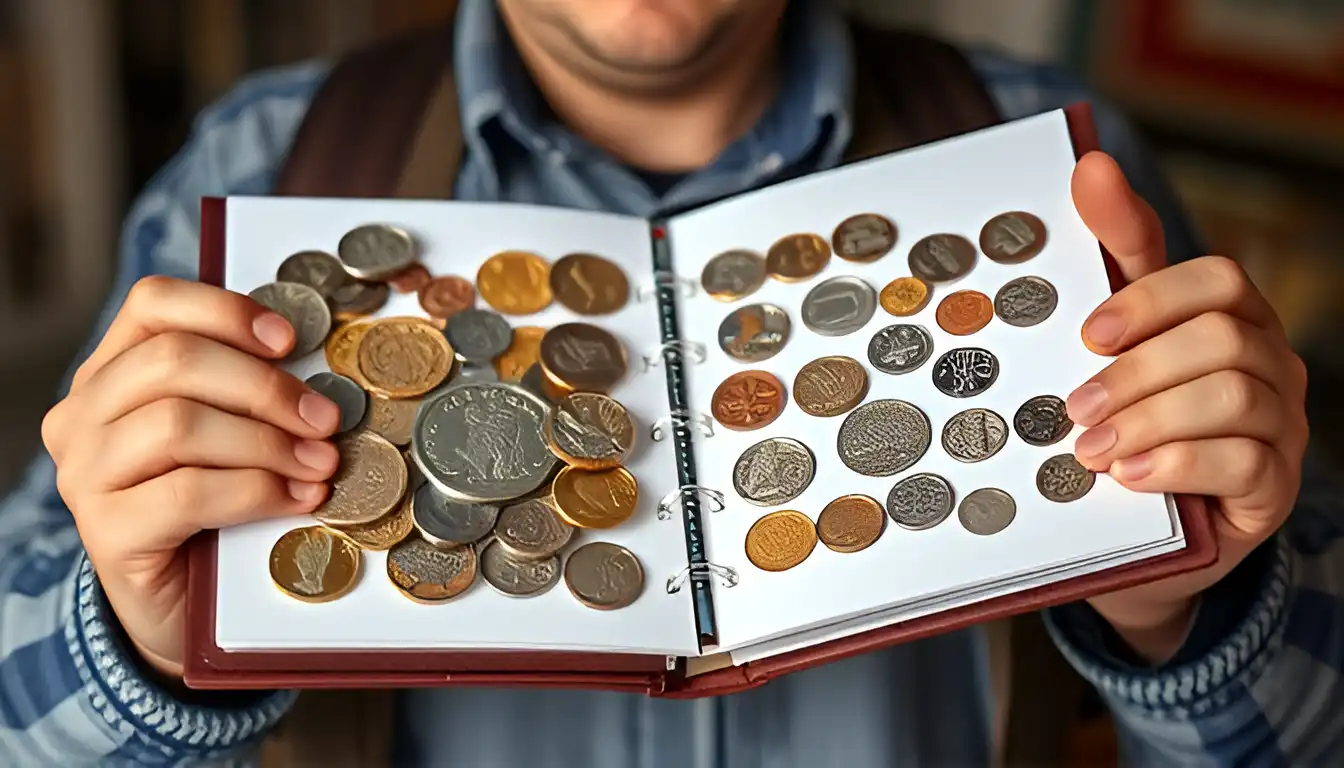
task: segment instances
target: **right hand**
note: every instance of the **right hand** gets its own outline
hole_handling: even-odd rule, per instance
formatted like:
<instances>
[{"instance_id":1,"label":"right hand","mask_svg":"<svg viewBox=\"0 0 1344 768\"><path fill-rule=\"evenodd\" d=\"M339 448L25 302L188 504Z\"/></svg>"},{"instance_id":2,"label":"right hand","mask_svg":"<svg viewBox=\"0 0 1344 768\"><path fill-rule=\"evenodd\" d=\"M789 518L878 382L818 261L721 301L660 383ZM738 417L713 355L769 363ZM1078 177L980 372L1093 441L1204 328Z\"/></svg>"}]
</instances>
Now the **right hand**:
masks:
<instances>
[{"instance_id":1,"label":"right hand","mask_svg":"<svg viewBox=\"0 0 1344 768\"><path fill-rule=\"evenodd\" d=\"M137 651L152 668L172 679L181 678L187 568L181 545L196 532L267 518L312 512L327 495L326 481L338 465L338 451L327 441L339 422L339 408L269 361L282 358L294 345L294 331L283 318L242 295L206 285L163 277L148 277L136 284L96 350L77 370L69 394L48 413L42 424L42 438L57 467L57 488L73 514L84 546L112 607Z\"/></svg>"}]
</instances>

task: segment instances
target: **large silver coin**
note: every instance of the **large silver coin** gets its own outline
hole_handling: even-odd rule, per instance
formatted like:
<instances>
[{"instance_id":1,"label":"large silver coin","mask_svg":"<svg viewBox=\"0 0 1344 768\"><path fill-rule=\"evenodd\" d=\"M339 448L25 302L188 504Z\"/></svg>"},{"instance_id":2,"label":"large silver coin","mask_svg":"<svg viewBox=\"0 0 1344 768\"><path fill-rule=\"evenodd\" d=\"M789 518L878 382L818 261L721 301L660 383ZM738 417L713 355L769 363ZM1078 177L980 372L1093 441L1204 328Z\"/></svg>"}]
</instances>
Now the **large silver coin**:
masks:
<instances>
[{"instance_id":1,"label":"large silver coin","mask_svg":"<svg viewBox=\"0 0 1344 768\"><path fill-rule=\"evenodd\" d=\"M413 456L428 480L449 496L468 501L488 502L514 499L532 492L545 482L558 462L542 437L541 428L549 404L526 389L502 383L474 383L449 389L420 406L412 431Z\"/></svg>"},{"instance_id":2,"label":"large silver coin","mask_svg":"<svg viewBox=\"0 0 1344 768\"><path fill-rule=\"evenodd\" d=\"M409 233L397 227L381 224L372 224L358 227L346 233L338 243L337 254L346 272L353 277L363 280L377 281L384 280L413 265L418 257L416 243Z\"/></svg>"},{"instance_id":3,"label":"large silver coin","mask_svg":"<svg viewBox=\"0 0 1344 768\"><path fill-rule=\"evenodd\" d=\"M1039 469L1036 478L1036 484L1039 492L1048 500L1061 503L1067 503L1081 499L1091 490L1095 482L1095 474L1081 465L1072 454L1060 454L1047 459Z\"/></svg>"},{"instance_id":4,"label":"large silver coin","mask_svg":"<svg viewBox=\"0 0 1344 768\"><path fill-rule=\"evenodd\" d=\"M1009 325L1020 327L1029 327L1039 324L1052 315L1058 305L1058 295L1053 285L1042 278L1031 276L1025 276L1011 280L999 289L994 298L995 312L999 318Z\"/></svg>"},{"instance_id":5,"label":"large silver coin","mask_svg":"<svg viewBox=\"0 0 1344 768\"><path fill-rule=\"evenodd\" d=\"M933 340L929 332L922 326L911 324L896 324L885 327L873 335L868 346L868 359L875 368L883 373L895 375L908 373L918 369L930 358L933 350Z\"/></svg>"},{"instance_id":6,"label":"large silver coin","mask_svg":"<svg viewBox=\"0 0 1344 768\"><path fill-rule=\"evenodd\" d=\"M804 325L813 331L823 336L843 336L860 329L873 317L877 304L877 296L875 290L860 278L849 276L839 276L821 282L807 293L802 303L802 317Z\"/></svg>"},{"instance_id":7,"label":"large silver coin","mask_svg":"<svg viewBox=\"0 0 1344 768\"><path fill-rule=\"evenodd\" d=\"M842 462L852 470L865 476L882 477L894 475L914 465L926 453L931 441L931 427L927 414L912 404L901 400L888 399L874 401L858 407L846 417L840 428L837 439L837 449Z\"/></svg>"},{"instance_id":8,"label":"large silver coin","mask_svg":"<svg viewBox=\"0 0 1344 768\"><path fill-rule=\"evenodd\" d=\"M787 314L782 308L768 304L755 304L740 308L729 314L721 323L718 331L719 343L722 350L730 356L740 361L753 363L765 361L777 354L787 342L790 336L791 323Z\"/></svg>"},{"instance_id":9,"label":"large silver coin","mask_svg":"<svg viewBox=\"0 0 1344 768\"><path fill-rule=\"evenodd\" d=\"M457 501L445 496L429 483L423 483L412 494L412 519L416 528L426 540L438 547L450 547L463 544L472 544L488 536L495 526L500 510L496 505Z\"/></svg>"},{"instance_id":10,"label":"large silver coin","mask_svg":"<svg viewBox=\"0 0 1344 768\"><path fill-rule=\"evenodd\" d=\"M940 283L955 280L970 272L976 261L977 249L970 241L963 237L951 234L935 234L926 237L915 243L910 252L908 262L912 274L930 283Z\"/></svg>"},{"instance_id":11,"label":"large silver coin","mask_svg":"<svg viewBox=\"0 0 1344 768\"><path fill-rule=\"evenodd\" d=\"M562 572L559 558L555 556L535 561L524 560L514 557L495 540L486 545L480 555L480 572L487 583L502 594L512 597L536 597L549 591L559 580Z\"/></svg>"},{"instance_id":12,"label":"large silver coin","mask_svg":"<svg viewBox=\"0 0 1344 768\"><path fill-rule=\"evenodd\" d=\"M815 459L811 451L801 442L788 438L769 438L749 447L736 462L733 473L734 489L743 499L757 506L773 506L783 504L799 496L811 483L815 475Z\"/></svg>"},{"instance_id":13,"label":"large silver coin","mask_svg":"<svg viewBox=\"0 0 1344 768\"><path fill-rule=\"evenodd\" d=\"M533 560L548 558L560 552L572 539L575 529L563 520L546 499L534 498L510 504L504 507L495 526L495 540L501 544L509 554L518 559Z\"/></svg>"},{"instance_id":14,"label":"large silver coin","mask_svg":"<svg viewBox=\"0 0 1344 768\"><path fill-rule=\"evenodd\" d=\"M1005 529L1015 518L1016 507L1015 502L1009 494L1001 490L992 488L984 488L973 491L964 498L958 509L958 518L965 529L974 534L986 536L995 534Z\"/></svg>"},{"instance_id":15,"label":"large silver coin","mask_svg":"<svg viewBox=\"0 0 1344 768\"><path fill-rule=\"evenodd\" d=\"M966 398L980 394L992 386L995 382L999 373L999 364L997 358L987 350L978 348L958 348L943 354L937 361L934 367L932 376L935 387L942 393L954 398Z\"/></svg>"},{"instance_id":16,"label":"large silver coin","mask_svg":"<svg viewBox=\"0 0 1344 768\"><path fill-rule=\"evenodd\" d=\"M753 293L763 285L767 277L766 262L763 256L755 252L743 250L729 250L711 258L702 271L701 282L703 289L714 299L727 302L738 300Z\"/></svg>"},{"instance_id":17,"label":"large silver coin","mask_svg":"<svg viewBox=\"0 0 1344 768\"><path fill-rule=\"evenodd\" d=\"M906 478L896 483L889 493L886 502L887 513L897 525L910 530L924 530L936 526L950 515L954 505L955 493L947 480L937 474L921 473Z\"/></svg>"},{"instance_id":18,"label":"large silver coin","mask_svg":"<svg viewBox=\"0 0 1344 768\"><path fill-rule=\"evenodd\" d=\"M337 432L346 432L353 429L360 424L366 413L368 396L364 389L356 382L350 378L329 372L318 372L304 381L307 386L336 404L340 412L340 417Z\"/></svg>"},{"instance_id":19,"label":"large silver coin","mask_svg":"<svg viewBox=\"0 0 1344 768\"><path fill-rule=\"evenodd\" d=\"M326 297L330 296L349 279L340 262L334 255L321 251L302 251L286 258L277 270L276 280L280 282L293 282L310 286Z\"/></svg>"},{"instance_id":20,"label":"large silver coin","mask_svg":"<svg viewBox=\"0 0 1344 768\"><path fill-rule=\"evenodd\" d=\"M293 360L310 354L323 344L331 328L332 319L331 312L324 297L314 288L299 283L283 282L273 282L258 287L249 293L250 298L285 318L295 331L295 345L285 360Z\"/></svg>"},{"instance_id":21,"label":"large silver coin","mask_svg":"<svg viewBox=\"0 0 1344 768\"><path fill-rule=\"evenodd\" d=\"M1016 412L1013 423L1019 437L1030 445L1040 447L1048 446L1060 441L1072 431L1074 424L1068 416L1065 400L1049 394L1030 398Z\"/></svg>"},{"instance_id":22,"label":"large silver coin","mask_svg":"<svg viewBox=\"0 0 1344 768\"><path fill-rule=\"evenodd\" d=\"M1003 418L989 409L974 408L957 413L947 421L942 431L941 442L944 449L949 455L961 462L974 463L990 458L1003 448L1006 443L1009 432L1007 424Z\"/></svg>"},{"instance_id":23,"label":"large silver coin","mask_svg":"<svg viewBox=\"0 0 1344 768\"><path fill-rule=\"evenodd\" d=\"M484 309L470 308L456 313L447 321L444 333L457 356L466 361L482 364L488 368L491 361L506 350L512 342L513 328L505 318L497 313Z\"/></svg>"}]
</instances>

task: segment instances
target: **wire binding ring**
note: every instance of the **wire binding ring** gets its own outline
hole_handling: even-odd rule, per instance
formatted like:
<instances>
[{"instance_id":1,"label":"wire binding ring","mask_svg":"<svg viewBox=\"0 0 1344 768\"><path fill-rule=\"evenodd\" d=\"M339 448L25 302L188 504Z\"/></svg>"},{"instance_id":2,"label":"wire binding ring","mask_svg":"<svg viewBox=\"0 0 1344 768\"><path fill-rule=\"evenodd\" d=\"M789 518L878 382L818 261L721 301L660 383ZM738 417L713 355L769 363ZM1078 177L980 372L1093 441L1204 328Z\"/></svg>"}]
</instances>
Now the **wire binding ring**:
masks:
<instances>
[{"instance_id":1,"label":"wire binding ring","mask_svg":"<svg viewBox=\"0 0 1344 768\"><path fill-rule=\"evenodd\" d=\"M740 580L739 574L735 568L711 563L695 563L689 564L667 580L665 587L667 594L675 594L679 592L688 580L693 581L705 581L717 576L724 588L731 588L737 585Z\"/></svg>"},{"instance_id":2,"label":"wire binding ring","mask_svg":"<svg viewBox=\"0 0 1344 768\"><path fill-rule=\"evenodd\" d=\"M688 359L695 364L703 364L707 358L707 353L705 345L699 342L682 340L664 342L653 353L642 355L645 372L656 367L665 359L674 356L684 361Z\"/></svg>"},{"instance_id":3,"label":"wire binding ring","mask_svg":"<svg viewBox=\"0 0 1344 768\"><path fill-rule=\"evenodd\" d=\"M660 418L650 428L650 438L655 442L660 442L664 439L667 427L682 427L694 425L698 427L704 437L714 437L714 432L712 420L708 415L696 413L678 409L673 411L668 415Z\"/></svg>"},{"instance_id":4,"label":"wire binding ring","mask_svg":"<svg viewBox=\"0 0 1344 768\"><path fill-rule=\"evenodd\" d=\"M659 502L657 508L657 519L662 520L672 519L673 515L672 509L674 505L679 506L689 494L698 494L713 503L707 504L711 513L722 511L725 507L725 498L723 493L714 489L694 484L686 484L666 494Z\"/></svg>"},{"instance_id":5,"label":"wire binding ring","mask_svg":"<svg viewBox=\"0 0 1344 768\"><path fill-rule=\"evenodd\" d=\"M636 291L636 300L642 302L654 297L660 288L677 287L684 298L693 298L696 294L699 284L689 279L679 277L673 273L664 271L655 271L653 277L652 284L640 284Z\"/></svg>"}]
</instances>

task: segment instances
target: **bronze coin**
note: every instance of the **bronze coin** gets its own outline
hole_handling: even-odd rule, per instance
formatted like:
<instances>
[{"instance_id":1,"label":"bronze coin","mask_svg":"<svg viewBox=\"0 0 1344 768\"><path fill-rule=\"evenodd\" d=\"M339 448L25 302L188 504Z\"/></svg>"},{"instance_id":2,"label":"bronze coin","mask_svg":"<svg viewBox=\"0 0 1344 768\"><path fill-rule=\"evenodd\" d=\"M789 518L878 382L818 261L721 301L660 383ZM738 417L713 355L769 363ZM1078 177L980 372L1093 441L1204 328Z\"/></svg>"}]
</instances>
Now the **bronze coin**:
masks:
<instances>
[{"instance_id":1,"label":"bronze coin","mask_svg":"<svg viewBox=\"0 0 1344 768\"><path fill-rule=\"evenodd\" d=\"M737 431L748 431L762 428L773 422L782 412L787 402L784 386L773 374L759 370L748 370L731 375L716 388L711 400L711 412L723 427Z\"/></svg>"},{"instance_id":2,"label":"bronze coin","mask_svg":"<svg viewBox=\"0 0 1344 768\"><path fill-rule=\"evenodd\" d=\"M635 511L638 501L638 484L633 474L623 467L600 470L588 470L566 465L556 476L552 484L554 509L565 522L577 528L596 529L612 528L626 521Z\"/></svg>"},{"instance_id":3,"label":"bronze coin","mask_svg":"<svg viewBox=\"0 0 1344 768\"><path fill-rule=\"evenodd\" d=\"M554 383L569 391L608 392L627 372L627 356L623 344L610 333L598 327L584 323L565 323L549 329L541 340L540 360L543 370Z\"/></svg>"},{"instance_id":4,"label":"bronze coin","mask_svg":"<svg viewBox=\"0 0 1344 768\"><path fill-rule=\"evenodd\" d=\"M418 536L409 537L393 547L388 553L386 567L389 579L402 594L416 602L437 603L451 599L465 592L475 582L478 571L478 559L472 545L463 545L444 550L437 548Z\"/></svg>"},{"instance_id":5,"label":"bronze coin","mask_svg":"<svg viewBox=\"0 0 1344 768\"><path fill-rule=\"evenodd\" d=\"M401 294L416 293L431 280L430 272L421 264L416 264L389 278L387 281L394 290Z\"/></svg>"},{"instance_id":6,"label":"bronze coin","mask_svg":"<svg viewBox=\"0 0 1344 768\"><path fill-rule=\"evenodd\" d=\"M810 518L797 510L781 510L764 515L753 524L746 535L745 548L749 561L759 569L770 572L779 572L788 570L802 563L813 551L818 540L816 527Z\"/></svg>"},{"instance_id":7,"label":"bronze coin","mask_svg":"<svg viewBox=\"0 0 1344 768\"><path fill-rule=\"evenodd\" d=\"M455 357L453 349L442 332L422 319L415 317L386 317L374 320L359 342L357 356L360 382L377 395L397 399L418 397L434 389L444 382L452 370Z\"/></svg>"},{"instance_id":8,"label":"bronze coin","mask_svg":"<svg viewBox=\"0 0 1344 768\"><path fill-rule=\"evenodd\" d=\"M879 303L889 314L899 317L909 317L923 310L927 305L931 297L931 290L929 285L917 277L899 277L887 284L879 293Z\"/></svg>"},{"instance_id":9,"label":"bronze coin","mask_svg":"<svg viewBox=\"0 0 1344 768\"><path fill-rule=\"evenodd\" d=\"M897 242L897 230L895 224L885 217L870 213L864 213L847 218L836 227L832 237L832 247L835 254L841 258L849 261L864 263L875 261L890 252Z\"/></svg>"},{"instance_id":10,"label":"bronze coin","mask_svg":"<svg viewBox=\"0 0 1344 768\"><path fill-rule=\"evenodd\" d=\"M629 281L621 267L609 260L593 254L577 253L560 258L552 267L550 273L550 287L556 301L567 308L581 315L601 315L618 311L627 303L629 292Z\"/></svg>"},{"instance_id":11,"label":"bronze coin","mask_svg":"<svg viewBox=\"0 0 1344 768\"><path fill-rule=\"evenodd\" d=\"M797 282L805 280L819 273L827 264L831 255L830 246L824 238L816 234L804 233L785 236L777 241L769 248L766 258L767 271L770 276L785 282Z\"/></svg>"},{"instance_id":12,"label":"bronze coin","mask_svg":"<svg viewBox=\"0 0 1344 768\"><path fill-rule=\"evenodd\" d=\"M331 291L328 300L334 320L346 321L369 316L376 312L386 304L390 294L389 286L385 283L374 283L351 279Z\"/></svg>"},{"instance_id":13,"label":"bronze coin","mask_svg":"<svg viewBox=\"0 0 1344 768\"><path fill-rule=\"evenodd\" d=\"M367 390L368 386L358 371L358 349L363 336L372 326L372 319L364 318L342 323L334 328L327 338L324 350L328 366L332 372L354 380Z\"/></svg>"},{"instance_id":14,"label":"bronze coin","mask_svg":"<svg viewBox=\"0 0 1344 768\"><path fill-rule=\"evenodd\" d=\"M385 551L405 539L414 528L411 510L412 493L407 492L402 501L394 510L383 517L371 522L332 530L335 534L352 542L363 550L372 551ZM408 471L414 464L407 462ZM408 482L408 487L413 489L413 485Z\"/></svg>"},{"instance_id":15,"label":"bronze coin","mask_svg":"<svg viewBox=\"0 0 1344 768\"><path fill-rule=\"evenodd\" d=\"M928 236L918 241L911 249L908 260L911 273L929 283L949 282L960 278L970 272L974 265L977 253L975 246L967 239L958 235L942 233Z\"/></svg>"},{"instance_id":16,"label":"bronze coin","mask_svg":"<svg viewBox=\"0 0 1344 768\"><path fill-rule=\"evenodd\" d=\"M962 290L950 294L941 301L936 311L936 318L939 326L947 333L958 336L970 335L984 328L994 316L993 302L985 294L971 290Z\"/></svg>"},{"instance_id":17,"label":"bronze coin","mask_svg":"<svg viewBox=\"0 0 1344 768\"><path fill-rule=\"evenodd\" d=\"M418 289L418 300L423 310L432 317L445 320L463 310L474 307L476 295L475 289L469 281L457 275L446 275L432 278Z\"/></svg>"},{"instance_id":18,"label":"bronze coin","mask_svg":"<svg viewBox=\"0 0 1344 768\"><path fill-rule=\"evenodd\" d=\"M816 359L804 365L797 374L793 386L794 400L802 410L810 415L821 417L838 416L852 409L862 401L868 390L869 380L865 369L858 361L846 356L829 356Z\"/></svg>"},{"instance_id":19,"label":"bronze coin","mask_svg":"<svg viewBox=\"0 0 1344 768\"><path fill-rule=\"evenodd\" d=\"M886 513L881 504L869 496L854 494L839 497L828 503L819 515L816 526L820 541L831 550L843 553L853 553L867 548L877 541L885 529Z\"/></svg>"},{"instance_id":20,"label":"bronze coin","mask_svg":"<svg viewBox=\"0 0 1344 768\"><path fill-rule=\"evenodd\" d=\"M990 219L982 228L979 238L980 249L993 261L1006 264L1016 264L1024 262L1039 254L1045 245L1047 234L1043 222L1035 215L1020 211L1000 214Z\"/></svg>"},{"instance_id":21,"label":"bronze coin","mask_svg":"<svg viewBox=\"0 0 1344 768\"><path fill-rule=\"evenodd\" d=\"M333 535L330 531L318 526L308 526L287 531L274 545L270 557L270 574L275 584L286 594L303 602L320 603L334 600L349 592L358 581L362 559L361 551L351 542Z\"/></svg>"}]
</instances>

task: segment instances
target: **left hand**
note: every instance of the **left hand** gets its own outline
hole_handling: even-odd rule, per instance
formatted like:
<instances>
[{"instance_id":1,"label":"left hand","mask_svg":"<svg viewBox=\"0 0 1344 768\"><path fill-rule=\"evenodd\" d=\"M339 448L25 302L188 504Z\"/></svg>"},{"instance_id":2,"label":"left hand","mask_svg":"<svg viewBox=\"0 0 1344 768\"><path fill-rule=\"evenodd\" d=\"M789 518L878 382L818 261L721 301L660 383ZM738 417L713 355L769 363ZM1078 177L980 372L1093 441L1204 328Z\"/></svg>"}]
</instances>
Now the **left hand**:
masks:
<instances>
[{"instance_id":1,"label":"left hand","mask_svg":"<svg viewBox=\"0 0 1344 768\"><path fill-rule=\"evenodd\" d=\"M1069 417L1087 429L1074 447L1079 462L1137 491L1211 496L1219 557L1210 568L1090 599L1091 605L1142 655L1155 662L1170 658L1185 640L1197 595L1222 578L1284 523L1297 496L1308 431L1305 407L1306 367L1290 347L1279 317L1237 264L1226 257L1207 256L1168 267L1161 224L1156 212L1131 189L1114 159L1095 151L1079 160L1072 179L1073 200L1082 219L1114 257L1128 284L1093 311L1081 330L1088 348L1116 359L1067 398Z\"/></svg>"}]
</instances>

